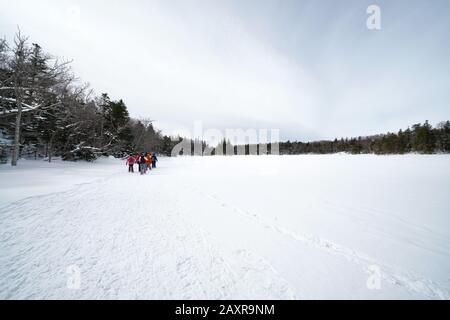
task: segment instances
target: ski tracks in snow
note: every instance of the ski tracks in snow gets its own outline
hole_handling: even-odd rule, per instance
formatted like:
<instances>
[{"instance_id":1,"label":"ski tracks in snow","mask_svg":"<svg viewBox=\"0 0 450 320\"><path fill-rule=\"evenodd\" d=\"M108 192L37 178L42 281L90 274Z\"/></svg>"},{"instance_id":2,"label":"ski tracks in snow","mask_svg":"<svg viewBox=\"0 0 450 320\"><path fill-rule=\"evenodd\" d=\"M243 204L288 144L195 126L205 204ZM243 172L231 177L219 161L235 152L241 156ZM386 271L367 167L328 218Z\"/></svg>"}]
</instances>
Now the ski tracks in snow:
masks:
<instances>
[{"instance_id":1,"label":"ski tracks in snow","mask_svg":"<svg viewBox=\"0 0 450 320\"><path fill-rule=\"evenodd\" d=\"M204 299L269 298L282 299L295 298L293 292L286 283L264 259L244 249L224 250L206 232L183 217L183 205L177 201L175 191L163 183L156 189L155 177L141 177L138 181L135 175L116 175L77 186L67 191L32 197L15 202L0 208L0 298L13 299L59 299L63 298L112 299L122 298L139 299ZM79 272L80 285L77 289L67 286L74 269Z\"/></svg>"},{"instance_id":2,"label":"ski tracks in snow","mask_svg":"<svg viewBox=\"0 0 450 320\"><path fill-rule=\"evenodd\" d=\"M219 206L228 208L232 211L239 215L247 217L263 227L271 230L277 233L291 238L307 246L321 250L330 254L342 257L350 262L359 266L363 272L369 273L369 266L376 266L380 268L381 276L382 279L394 285L402 287L409 291L417 293L431 299L441 299L445 300L450 299L450 295L445 288L443 288L438 284L414 272L380 262L366 254L344 246L315 235L305 233L295 232L284 227L279 226L274 222L264 218L256 213L244 210L225 201L215 194L210 193L206 193L200 190L195 191L201 193L205 196L217 202Z\"/></svg>"}]
</instances>

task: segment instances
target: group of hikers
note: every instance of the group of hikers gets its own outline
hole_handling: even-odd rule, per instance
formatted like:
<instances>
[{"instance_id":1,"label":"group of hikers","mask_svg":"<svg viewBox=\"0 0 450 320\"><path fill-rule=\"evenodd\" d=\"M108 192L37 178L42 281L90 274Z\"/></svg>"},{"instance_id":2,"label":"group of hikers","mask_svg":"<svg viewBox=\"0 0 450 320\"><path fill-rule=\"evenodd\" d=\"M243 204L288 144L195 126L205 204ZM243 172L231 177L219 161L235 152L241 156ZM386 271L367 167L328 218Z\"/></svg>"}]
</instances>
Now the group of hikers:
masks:
<instances>
[{"instance_id":1,"label":"group of hikers","mask_svg":"<svg viewBox=\"0 0 450 320\"><path fill-rule=\"evenodd\" d=\"M126 165L128 165L128 172L134 173L134 164L137 164L138 166L139 171L141 175L146 174L147 170L152 170L152 168L156 168L156 163L158 160L156 154L154 153L151 154L147 152L148 153L139 153L135 156L131 155L127 158Z\"/></svg>"}]
</instances>

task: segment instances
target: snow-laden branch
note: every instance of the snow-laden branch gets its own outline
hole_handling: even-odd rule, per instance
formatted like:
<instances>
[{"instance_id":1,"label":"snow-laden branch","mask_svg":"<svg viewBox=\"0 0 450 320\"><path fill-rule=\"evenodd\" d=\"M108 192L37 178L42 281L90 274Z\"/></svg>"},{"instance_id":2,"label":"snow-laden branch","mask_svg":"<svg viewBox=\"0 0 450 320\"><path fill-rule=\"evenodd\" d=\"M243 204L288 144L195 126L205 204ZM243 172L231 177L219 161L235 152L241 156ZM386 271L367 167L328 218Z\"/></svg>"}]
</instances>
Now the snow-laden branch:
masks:
<instances>
[{"instance_id":1,"label":"snow-laden branch","mask_svg":"<svg viewBox=\"0 0 450 320\"><path fill-rule=\"evenodd\" d=\"M21 87L17 88L13 87L0 87L0 90L17 90L15 89L20 90L32 90L32 88Z\"/></svg>"},{"instance_id":2,"label":"snow-laden branch","mask_svg":"<svg viewBox=\"0 0 450 320\"><path fill-rule=\"evenodd\" d=\"M97 151L101 151L101 149L96 147L90 146L84 146L85 142L84 140L74 147L76 148L68 152L73 153L82 150L90 150L94 152Z\"/></svg>"},{"instance_id":3,"label":"snow-laden branch","mask_svg":"<svg viewBox=\"0 0 450 320\"><path fill-rule=\"evenodd\" d=\"M42 104L34 106L21 102L22 106L26 108L27 109L23 109L22 112L26 112L33 111L40 108L44 106L44 104ZM0 117L4 116L8 116L10 115L18 112L18 109L12 109L10 110L4 110L0 115ZM11 98L5 97L0 96L0 100L3 100L14 103L17 103L17 100L15 98ZM57 105L61 103L59 102L58 102L47 107L49 107L49 108Z\"/></svg>"},{"instance_id":4,"label":"snow-laden branch","mask_svg":"<svg viewBox=\"0 0 450 320\"><path fill-rule=\"evenodd\" d=\"M92 122L95 120L89 119L85 120L83 120L72 123L67 125L62 128L67 129L68 129L76 126L80 124L83 124L88 122Z\"/></svg>"}]
</instances>

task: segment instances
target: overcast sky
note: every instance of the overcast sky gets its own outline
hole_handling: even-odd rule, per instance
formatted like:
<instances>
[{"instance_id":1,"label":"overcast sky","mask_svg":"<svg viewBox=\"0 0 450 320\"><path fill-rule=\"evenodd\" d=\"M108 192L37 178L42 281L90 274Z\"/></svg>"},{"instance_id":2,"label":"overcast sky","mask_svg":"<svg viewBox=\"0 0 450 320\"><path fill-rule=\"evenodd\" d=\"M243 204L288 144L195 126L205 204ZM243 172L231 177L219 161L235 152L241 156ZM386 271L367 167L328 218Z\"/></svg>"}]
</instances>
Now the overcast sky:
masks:
<instances>
[{"instance_id":1,"label":"overcast sky","mask_svg":"<svg viewBox=\"0 0 450 320\"><path fill-rule=\"evenodd\" d=\"M309 140L380 133L401 128L427 119L434 123L450 119L450 0L371 1L361 0L291 0L228 0L98 1L0 0L0 34L11 40L18 24L24 33L52 54L72 59L75 73L90 84L97 93L108 92L113 99L121 98L127 103L131 116L155 119L156 126L168 134L192 129L194 121L201 120L205 128L279 128L282 139ZM367 6L377 4L381 9L381 30L375 31L367 29Z\"/></svg>"}]
</instances>

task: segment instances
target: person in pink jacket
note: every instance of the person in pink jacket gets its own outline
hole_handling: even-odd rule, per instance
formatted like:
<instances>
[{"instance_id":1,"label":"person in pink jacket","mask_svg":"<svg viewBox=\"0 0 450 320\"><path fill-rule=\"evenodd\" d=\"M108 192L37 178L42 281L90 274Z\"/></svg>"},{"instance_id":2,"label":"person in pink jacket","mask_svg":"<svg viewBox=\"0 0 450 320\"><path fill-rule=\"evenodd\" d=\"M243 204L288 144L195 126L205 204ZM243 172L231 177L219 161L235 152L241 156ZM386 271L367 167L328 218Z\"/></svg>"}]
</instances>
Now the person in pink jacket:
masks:
<instances>
[{"instance_id":1,"label":"person in pink jacket","mask_svg":"<svg viewBox=\"0 0 450 320\"><path fill-rule=\"evenodd\" d=\"M126 163L128 166L129 167L128 172L132 173L134 172L134 168L135 158L131 155L127 158L127 162Z\"/></svg>"}]
</instances>

